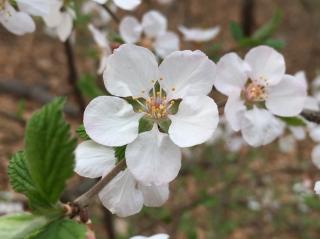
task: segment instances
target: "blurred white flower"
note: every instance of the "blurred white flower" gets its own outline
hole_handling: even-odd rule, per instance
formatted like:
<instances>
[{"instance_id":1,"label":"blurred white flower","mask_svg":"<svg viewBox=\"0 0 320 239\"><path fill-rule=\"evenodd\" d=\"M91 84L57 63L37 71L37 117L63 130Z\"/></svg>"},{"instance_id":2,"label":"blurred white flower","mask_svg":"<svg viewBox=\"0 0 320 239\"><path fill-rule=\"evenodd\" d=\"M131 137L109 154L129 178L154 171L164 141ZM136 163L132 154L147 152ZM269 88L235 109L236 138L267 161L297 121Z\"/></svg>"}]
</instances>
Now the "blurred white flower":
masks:
<instances>
[{"instance_id":1,"label":"blurred white flower","mask_svg":"<svg viewBox=\"0 0 320 239\"><path fill-rule=\"evenodd\" d=\"M174 0L157 0L158 3L163 5L167 5L172 4Z\"/></svg>"},{"instance_id":2,"label":"blurred white flower","mask_svg":"<svg viewBox=\"0 0 320 239\"><path fill-rule=\"evenodd\" d=\"M194 28L187 28L184 26L179 26L179 31L183 34L184 38L185 41L204 42L209 41L213 39L218 35L220 31L220 27L218 26L206 29Z\"/></svg>"},{"instance_id":3,"label":"blurred white flower","mask_svg":"<svg viewBox=\"0 0 320 239\"><path fill-rule=\"evenodd\" d=\"M150 49L155 50L156 54L162 58L175 51L179 50L179 39L178 35L174 33L167 30L167 19L160 12L152 10L144 14L141 24L135 17L129 16L123 18L120 24L119 29L120 34L123 40L127 43L139 43L140 45Z\"/></svg>"},{"instance_id":4,"label":"blurred white flower","mask_svg":"<svg viewBox=\"0 0 320 239\"><path fill-rule=\"evenodd\" d=\"M113 213L121 217L129 216L137 213L142 209L143 205L150 207L158 207L167 201L169 194L169 188L168 184L157 186L152 185L150 186L145 186L137 182L129 171L126 169L118 174L111 182L100 191L99 197L103 205ZM100 145L90 140L80 143L75 152L76 159L75 172L82 176L90 178L98 178L107 174L112 170L115 165L116 160L114 154L114 150L110 147Z\"/></svg>"},{"instance_id":5,"label":"blurred white flower","mask_svg":"<svg viewBox=\"0 0 320 239\"><path fill-rule=\"evenodd\" d=\"M279 138L278 144L279 148L282 153L290 153L294 152L296 145L296 139L291 135L287 135Z\"/></svg>"},{"instance_id":6,"label":"blurred white flower","mask_svg":"<svg viewBox=\"0 0 320 239\"><path fill-rule=\"evenodd\" d=\"M99 4L93 1L85 1L81 8L82 13L88 15L90 14L90 17L91 23L95 25L96 26L104 26L110 22L112 18L111 17L109 13ZM109 6L111 11L114 12L117 10L116 6L113 4L112 4Z\"/></svg>"},{"instance_id":7,"label":"blurred white flower","mask_svg":"<svg viewBox=\"0 0 320 239\"><path fill-rule=\"evenodd\" d=\"M91 24L90 23L88 27L95 41L99 48L100 58L100 64L98 70L98 74L102 74L106 67L107 58L112 54L112 50L110 46L110 44L107 38L107 33L101 31L96 28Z\"/></svg>"},{"instance_id":8,"label":"blurred white flower","mask_svg":"<svg viewBox=\"0 0 320 239\"><path fill-rule=\"evenodd\" d=\"M143 236L136 236L129 238L132 239L169 239L169 235L165 234L157 234L149 237Z\"/></svg>"},{"instance_id":9,"label":"blurred white flower","mask_svg":"<svg viewBox=\"0 0 320 239\"><path fill-rule=\"evenodd\" d=\"M296 116L302 111L306 98L306 89L301 87L301 83L295 76L285 75L285 64L283 56L272 48L265 46L260 46L254 48L247 53L244 60L234 53L227 54L221 58L217 65L217 71L215 83L215 87L222 93L228 96L228 100L225 107L225 115L231 126L236 131L241 130L243 137L249 145L256 147L267 144L271 142L283 133L284 127L284 123L273 115L288 117Z\"/></svg>"},{"instance_id":10,"label":"blurred white flower","mask_svg":"<svg viewBox=\"0 0 320 239\"><path fill-rule=\"evenodd\" d=\"M137 6L141 4L142 0L113 0L113 3L118 7L125 10L134 10ZM105 4L110 1L108 0L91 0L100 4Z\"/></svg>"},{"instance_id":11,"label":"blurred white flower","mask_svg":"<svg viewBox=\"0 0 320 239\"><path fill-rule=\"evenodd\" d=\"M100 144L107 146L120 146L128 144L125 153L128 168L137 180L145 185L162 185L171 181L177 176L181 166L181 153L179 147L188 147L203 143L211 137L217 126L219 117L216 103L206 95L211 91L215 69L215 64L203 53L199 51L184 51L174 52L164 59L159 68L155 56L147 49L136 45L124 44L114 51L112 55L108 57L104 78L106 89L115 96L100 96L91 101L84 112L84 126L90 138ZM138 130L141 117L153 124L151 130L139 134ZM134 109L132 105L120 97L131 97L138 108ZM172 120L168 130L163 128L163 122L167 122ZM172 109L178 106L177 113L173 114Z\"/></svg>"},{"instance_id":12,"label":"blurred white flower","mask_svg":"<svg viewBox=\"0 0 320 239\"><path fill-rule=\"evenodd\" d=\"M320 181L318 181L315 183L314 190L316 193L316 194L320 195Z\"/></svg>"},{"instance_id":13,"label":"blurred white flower","mask_svg":"<svg viewBox=\"0 0 320 239\"><path fill-rule=\"evenodd\" d=\"M72 33L73 25L73 20L75 17L75 13L72 9L68 7L62 8L63 4L63 1L59 1L51 7L49 14L45 16L43 16L44 22L45 20L46 25L49 29L54 31L61 41L66 41L71 34Z\"/></svg>"}]
</instances>

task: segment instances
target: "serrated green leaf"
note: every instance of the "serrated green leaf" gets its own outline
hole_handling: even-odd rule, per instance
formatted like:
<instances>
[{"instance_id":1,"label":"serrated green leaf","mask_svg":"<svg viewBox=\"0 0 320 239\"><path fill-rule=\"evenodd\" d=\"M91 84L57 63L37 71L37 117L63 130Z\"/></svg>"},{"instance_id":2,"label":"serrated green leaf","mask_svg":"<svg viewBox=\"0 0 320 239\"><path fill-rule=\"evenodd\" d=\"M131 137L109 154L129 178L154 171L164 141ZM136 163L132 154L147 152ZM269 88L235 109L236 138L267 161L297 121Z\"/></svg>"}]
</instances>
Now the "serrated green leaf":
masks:
<instances>
[{"instance_id":1,"label":"serrated green leaf","mask_svg":"<svg viewBox=\"0 0 320 239\"><path fill-rule=\"evenodd\" d=\"M28 237L28 235L38 230L42 227L44 226L48 223L48 219L46 217L33 215L28 213L20 213L22 214L17 214L0 217L0 238L3 239L24 239Z\"/></svg>"},{"instance_id":2,"label":"serrated green leaf","mask_svg":"<svg viewBox=\"0 0 320 239\"><path fill-rule=\"evenodd\" d=\"M244 38L244 34L242 29L239 24L233 21L232 20L229 24L229 29L232 35L233 39L237 42L238 42L242 39Z\"/></svg>"},{"instance_id":3,"label":"serrated green leaf","mask_svg":"<svg viewBox=\"0 0 320 239\"><path fill-rule=\"evenodd\" d=\"M254 32L252 36L253 39L257 39L264 40L270 37L275 31L279 25L282 19L282 12L278 9L273 15L271 19Z\"/></svg>"},{"instance_id":4,"label":"serrated green leaf","mask_svg":"<svg viewBox=\"0 0 320 239\"><path fill-rule=\"evenodd\" d=\"M119 161L124 159L125 157L125 155L126 145L118 147L116 147L114 148L115 152L115 158Z\"/></svg>"},{"instance_id":5,"label":"serrated green leaf","mask_svg":"<svg viewBox=\"0 0 320 239\"><path fill-rule=\"evenodd\" d=\"M24 157L24 152L17 152L10 160L8 167L8 174L12 188L17 192L24 194L28 197L31 207L34 208L42 207L46 208L50 207L50 203L47 200L37 189L31 177L25 162Z\"/></svg>"},{"instance_id":6,"label":"serrated green leaf","mask_svg":"<svg viewBox=\"0 0 320 239\"><path fill-rule=\"evenodd\" d=\"M49 224L45 227L37 234L29 238L32 239L83 239L85 238L86 230L85 226L76 222L72 220L66 219L60 219Z\"/></svg>"},{"instance_id":7,"label":"serrated green leaf","mask_svg":"<svg viewBox=\"0 0 320 239\"><path fill-rule=\"evenodd\" d=\"M76 130L76 132L79 137L84 140L89 140L90 138L87 134L85 130L84 125L80 125Z\"/></svg>"},{"instance_id":8,"label":"serrated green leaf","mask_svg":"<svg viewBox=\"0 0 320 239\"><path fill-rule=\"evenodd\" d=\"M94 77L88 74L84 75L82 75L77 83L77 85L83 95L87 96L87 97L92 99L98 96L104 95L103 91L97 85Z\"/></svg>"},{"instance_id":9,"label":"serrated green leaf","mask_svg":"<svg viewBox=\"0 0 320 239\"><path fill-rule=\"evenodd\" d=\"M289 126L306 126L306 125L303 119L302 119L298 117L278 117Z\"/></svg>"},{"instance_id":10,"label":"serrated green leaf","mask_svg":"<svg viewBox=\"0 0 320 239\"><path fill-rule=\"evenodd\" d=\"M45 195L48 201L53 204L57 202L64 188L66 179L67 179L73 174L74 158L73 152L76 146L76 140L70 137L70 126L63 120L62 109L64 105L64 99L58 98L45 106L39 111L33 114L26 127L25 146L25 157L27 167L35 185L42 195Z\"/></svg>"}]
</instances>

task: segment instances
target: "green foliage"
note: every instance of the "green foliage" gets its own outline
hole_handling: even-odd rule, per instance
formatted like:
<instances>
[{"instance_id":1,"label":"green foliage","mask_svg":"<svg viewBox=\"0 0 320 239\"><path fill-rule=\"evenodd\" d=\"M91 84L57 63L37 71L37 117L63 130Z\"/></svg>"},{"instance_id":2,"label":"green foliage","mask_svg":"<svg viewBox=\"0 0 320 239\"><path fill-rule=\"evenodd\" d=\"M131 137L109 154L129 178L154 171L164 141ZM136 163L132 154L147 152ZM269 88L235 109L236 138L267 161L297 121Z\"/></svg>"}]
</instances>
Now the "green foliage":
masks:
<instances>
[{"instance_id":1,"label":"green foliage","mask_svg":"<svg viewBox=\"0 0 320 239\"><path fill-rule=\"evenodd\" d=\"M95 79L92 75L86 74L84 75L82 75L77 83L77 85L83 95L91 99L96 97L99 96L104 95L103 91L100 89L96 83Z\"/></svg>"},{"instance_id":2,"label":"green foliage","mask_svg":"<svg viewBox=\"0 0 320 239\"><path fill-rule=\"evenodd\" d=\"M76 130L76 132L79 137L84 140L89 140L90 138L87 134L85 130L84 125L80 125Z\"/></svg>"},{"instance_id":3,"label":"green foliage","mask_svg":"<svg viewBox=\"0 0 320 239\"><path fill-rule=\"evenodd\" d=\"M20 213L22 214L17 214L0 217L0 238L3 239L22 239L27 238L26 235L28 235L37 231L48 223L48 219L46 217L33 215L29 213Z\"/></svg>"},{"instance_id":4,"label":"green foliage","mask_svg":"<svg viewBox=\"0 0 320 239\"><path fill-rule=\"evenodd\" d=\"M280 119L284 122L289 126L306 126L306 125L303 119L302 119L298 117L279 117L279 119Z\"/></svg>"},{"instance_id":5,"label":"green foliage","mask_svg":"<svg viewBox=\"0 0 320 239\"><path fill-rule=\"evenodd\" d=\"M40 207L46 208L51 207L45 196L42 195L37 189L33 181L27 168L23 152L18 152L14 155L13 155L9 163L8 170L8 174L10 181L10 183L14 190L17 192L25 194L29 198L30 205L33 209Z\"/></svg>"},{"instance_id":6,"label":"green foliage","mask_svg":"<svg viewBox=\"0 0 320 239\"><path fill-rule=\"evenodd\" d=\"M35 235L30 237L30 239L81 239L85 238L86 229L85 226L78 223L74 221L67 219L60 219L62 220L57 220L49 224L43 228L40 232Z\"/></svg>"},{"instance_id":7,"label":"green foliage","mask_svg":"<svg viewBox=\"0 0 320 239\"><path fill-rule=\"evenodd\" d=\"M115 156L118 161L120 161L124 159L125 157L125 155L126 145L118 147L116 147L114 148L115 152Z\"/></svg>"},{"instance_id":8,"label":"green foliage","mask_svg":"<svg viewBox=\"0 0 320 239\"><path fill-rule=\"evenodd\" d=\"M73 173L74 157L73 152L76 146L76 140L70 137L69 125L63 119L62 111L64 103L63 99L59 98L54 100L37 112L33 114L26 127L25 146L25 157L28 170L37 190L43 195L45 195L48 202L54 205L58 200L64 188L66 179L70 177Z\"/></svg>"},{"instance_id":9,"label":"green foliage","mask_svg":"<svg viewBox=\"0 0 320 239\"><path fill-rule=\"evenodd\" d=\"M229 24L229 29L232 35L233 39L237 42L238 42L244 38L244 34L242 29L240 25L237 23L233 21L232 20Z\"/></svg>"}]
</instances>

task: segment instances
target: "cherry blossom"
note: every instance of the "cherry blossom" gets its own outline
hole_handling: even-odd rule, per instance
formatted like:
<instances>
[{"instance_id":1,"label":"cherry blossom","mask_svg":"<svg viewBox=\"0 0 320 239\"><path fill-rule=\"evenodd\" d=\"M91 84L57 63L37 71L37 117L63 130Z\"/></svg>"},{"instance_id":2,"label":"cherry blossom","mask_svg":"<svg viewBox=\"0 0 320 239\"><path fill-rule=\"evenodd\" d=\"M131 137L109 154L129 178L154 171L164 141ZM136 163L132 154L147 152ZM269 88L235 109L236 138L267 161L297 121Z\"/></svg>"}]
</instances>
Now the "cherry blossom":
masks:
<instances>
[{"instance_id":1,"label":"cherry blossom","mask_svg":"<svg viewBox=\"0 0 320 239\"><path fill-rule=\"evenodd\" d=\"M185 41L204 42L209 41L213 39L218 35L220 31L220 27L218 26L206 29L196 28L188 28L184 26L179 26L179 31L183 34L184 38Z\"/></svg>"},{"instance_id":2,"label":"cherry blossom","mask_svg":"<svg viewBox=\"0 0 320 239\"><path fill-rule=\"evenodd\" d=\"M169 235L165 234L157 234L149 237L143 236L136 236L129 238L132 239L169 239Z\"/></svg>"},{"instance_id":3,"label":"cherry blossom","mask_svg":"<svg viewBox=\"0 0 320 239\"><path fill-rule=\"evenodd\" d=\"M141 23L134 17L130 16L123 18L120 24L119 28L120 34L123 40L127 43L137 43L147 48L155 50L157 55L163 58L169 54L175 51L179 50L179 37L173 32L167 31L167 19L160 12L152 10L144 14Z\"/></svg>"},{"instance_id":4,"label":"cherry blossom","mask_svg":"<svg viewBox=\"0 0 320 239\"><path fill-rule=\"evenodd\" d=\"M142 0L113 0L113 3L118 7L125 10L134 10L137 6L141 4ZM105 4L109 2L109 0L92 0L100 4Z\"/></svg>"},{"instance_id":5,"label":"cherry blossom","mask_svg":"<svg viewBox=\"0 0 320 239\"><path fill-rule=\"evenodd\" d=\"M112 19L110 15L103 7L103 6L93 1L87 1L82 5L81 10L83 14L90 15L90 19L91 23L95 25L95 26L102 27L109 23L111 20ZM111 11L114 12L118 9L116 7L113 3L110 7L109 5Z\"/></svg>"},{"instance_id":6,"label":"cherry blossom","mask_svg":"<svg viewBox=\"0 0 320 239\"><path fill-rule=\"evenodd\" d=\"M249 145L256 147L270 143L284 132L284 124L276 116L281 116L286 117L297 116L303 109L306 98L306 91L305 87L301 87L301 82L297 77L285 74L285 62L283 56L272 48L265 46L259 46L249 51L243 61L239 56L234 53L227 54L221 58L217 65L217 71L215 83L215 87L222 93L228 96L228 100L225 107L225 115L232 128L237 131L241 130L243 137Z\"/></svg>"},{"instance_id":7,"label":"cherry blossom","mask_svg":"<svg viewBox=\"0 0 320 239\"><path fill-rule=\"evenodd\" d=\"M102 74L106 67L106 62L108 57L112 52L109 41L108 41L106 32L103 32L94 27L91 23L88 27L95 41L99 48L100 60L100 64L98 70L98 74Z\"/></svg>"},{"instance_id":8,"label":"cherry blossom","mask_svg":"<svg viewBox=\"0 0 320 239\"><path fill-rule=\"evenodd\" d=\"M91 100L84 113L84 127L91 139L100 144L113 147L127 145L125 155L128 168L137 180L147 186L166 184L173 180L177 175L181 166L181 153L179 147L188 147L203 143L211 137L217 126L219 117L217 107L214 101L207 95L212 89L215 71L215 64L203 53L199 51L184 51L174 52L164 59L159 68L155 56L146 48L129 44L124 44L114 51L112 55L108 57L106 69L104 73L104 81L107 91L116 96L101 96ZM139 133L139 124L142 120L149 122L151 126L149 130ZM132 105L126 100L120 97L131 97ZM167 121L171 124L168 129L163 126Z\"/></svg>"}]
</instances>

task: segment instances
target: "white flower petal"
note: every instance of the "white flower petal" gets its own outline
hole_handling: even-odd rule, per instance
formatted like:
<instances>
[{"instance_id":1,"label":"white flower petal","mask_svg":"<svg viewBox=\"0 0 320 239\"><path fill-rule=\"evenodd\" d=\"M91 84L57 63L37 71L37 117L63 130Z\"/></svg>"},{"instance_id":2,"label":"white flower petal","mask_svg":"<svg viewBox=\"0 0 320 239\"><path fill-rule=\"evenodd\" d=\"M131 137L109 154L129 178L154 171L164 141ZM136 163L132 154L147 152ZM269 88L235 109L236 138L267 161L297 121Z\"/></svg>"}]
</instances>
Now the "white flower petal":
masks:
<instances>
[{"instance_id":1,"label":"white flower petal","mask_svg":"<svg viewBox=\"0 0 320 239\"><path fill-rule=\"evenodd\" d=\"M294 152L294 151L296 147L296 142L295 138L291 135L286 135L288 136L281 137L278 142L279 148L281 152L286 153L290 153Z\"/></svg>"},{"instance_id":2,"label":"white flower petal","mask_svg":"<svg viewBox=\"0 0 320 239\"><path fill-rule=\"evenodd\" d=\"M162 58L164 58L171 53L179 50L180 44L178 35L172 32L167 32L158 36L157 37L154 43L154 47L157 54L159 56Z\"/></svg>"},{"instance_id":3,"label":"white flower petal","mask_svg":"<svg viewBox=\"0 0 320 239\"><path fill-rule=\"evenodd\" d=\"M314 190L316 193L316 194L320 195L320 181L318 181L315 183Z\"/></svg>"},{"instance_id":4,"label":"white flower petal","mask_svg":"<svg viewBox=\"0 0 320 239\"><path fill-rule=\"evenodd\" d=\"M45 16L49 14L50 10L51 7L59 1L53 0L17 0L17 4L19 9L22 11L35 16Z\"/></svg>"},{"instance_id":5,"label":"white flower petal","mask_svg":"<svg viewBox=\"0 0 320 239\"><path fill-rule=\"evenodd\" d=\"M100 4L104 4L109 0L91 0Z\"/></svg>"},{"instance_id":6,"label":"white flower petal","mask_svg":"<svg viewBox=\"0 0 320 239\"><path fill-rule=\"evenodd\" d=\"M304 106L303 108L309 110L319 111L320 110L319 105L319 103L317 99L313 97L309 96L307 96L305 101Z\"/></svg>"},{"instance_id":7,"label":"white flower petal","mask_svg":"<svg viewBox=\"0 0 320 239\"><path fill-rule=\"evenodd\" d=\"M64 12L60 13L62 14L61 24L58 26L57 27L57 34L60 40L63 41L63 42L67 40L67 38L71 35L73 27L73 17L68 13L70 12Z\"/></svg>"},{"instance_id":8,"label":"white flower petal","mask_svg":"<svg viewBox=\"0 0 320 239\"><path fill-rule=\"evenodd\" d=\"M205 29L195 28L191 28L189 29L184 26L179 26L179 31L183 34L185 42L186 41L205 42L213 39L218 35L220 31L220 27L219 26L211 28Z\"/></svg>"},{"instance_id":9,"label":"white flower petal","mask_svg":"<svg viewBox=\"0 0 320 239\"><path fill-rule=\"evenodd\" d=\"M134 10L137 6L141 4L142 1L140 0L113 0L114 3L120 8L126 10Z\"/></svg>"},{"instance_id":10,"label":"white flower petal","mask_svg":"<svg viewBox=\"0 0 320 239\"><path fill-rule=\"evenodd\" d=\"M295 77L286 74L279 84L272 86L268 89L266 103L266 107L274 114L281 116L295 116L299 114L303 109L307 93L305 88L301 87L300 83L296 79Z\"/></svg>"},{"instance_id":11,"label":"white flower petal","mask_svg":"<svg viewBox=\"0 0 320 239\"><path fill-rule=\"evenodd\" d=\"M78 145L75 151L75 161L76 159L75 169L74 169L76 173L84 177L93 178L97 178L110 171L114 167L116 160L114 155L114 151L112 148L100 145L93 141L89 140L85 141Z\"/></svg>"},{"instance_id":12,"label":"white flower petal","mask_svg":"<svg viewBox=\"0 0 320 239\"><path fill-rule=\"evenodd\" d=\"M178 112L174 115L169 115L171 122L169 129L169 135L172 141L176 144L181 147L188 147L196 145L203 143L211 138L214 132L217 127L219 120L219 115L216 103L208 96L191 96L183 98L183 99L179 106Z\"/></svg>"},{"instance_id":13,"label":"white flower petal","mask_svg":"<svg viewBox=\"0 0 320 239\"><path fill-rule=\"evenodd\" d=\"M310 130L309 134L312 140L316 142L320 142L320 126L316 125L318 126L313 127L308 130Z\"/></svg>"},{"instance_id":14,"label":"white flower petal","mask_svg":"<svg viewBox=\"0 0 320 239\"><path fill-rule=\"evenodd\" d=\"M121 146L129 143L133 141L138 135L138 130L139 120L144 115L134 112L132 106L124 100L120 98L109 96L101 96L92 100L88 105L85 110L84 115L84 126L87 133L91 139L100 144L108 146Z\"/></svg>"},{"instance_id":15,"label":"white flower petal","mask_svg":"<svg viewBox=\"0 0 320 239\"><path fill-rule=\"evenodd\" d=\"M122 19L119 26L119 32L122 39L127 43L136 43L140 40L142 32L142 27L141 25L136 18L131 16L127 16Z\"/></svg>"},{"instance_id":16,"label":"white flower petal","mask_svg":"<svg viewBox=\"0 0 320 239\"><path fill-rule=\"evenodd\" d=\"M166 92L168 98L175 99L182 98L188 96L207 95L212 89L214 80L215 72L215 64L202 52L198 50L196 51L188 51L180 51L174 52L164 59L160 66L160 70L162 79L160 83L162 87Z\"/></svg>"},{"instance_id":17,"label":"white flower petal","mask_svg":"<svg viewBox=\"0 0 320 239\"><path fill-rule=\"evenodd\" d=\"M242 135L246 142L253 147L257 147L263 145L269 144L283 133L284 127L283 123L278 119L273 116L269 111L263 109L259 109L255 107L251 110L245 112L244 116L241 122L241 129Z\"/></svg>"},{"instance_id":18,"label":"white flower petal","mask_svg":"<svg viewBox=\"0 0 320 239\"><path fill-rule=\"evenodd\" d=\"M289 129L296 140L304 140L306 138L306 134L305 127L296 127L298 126L292 127L293 126L289 127Z\"/></svg>"},{"instance_id":19,"label":"white flower petal","mask_svg":"<svg viewBox=\"0 0 320 239\"><path fill-rule=\"evenodd\" d=\"M282 55L272 48L267 46L259 46L252 49L247 53L245 57L245 61L250 65L252 71L251 74L251 79L262 85L274 85L279 83L283 78L285 71L285 63L284 59Z\"/></svg>"},{"instance_id":20,"label":"white flower petal","mask_svg":"<svg viewBox=\"0 0 320 239\"><path fill-rule=\"evenodd\" d=\"M129 238L132 239L169 239L169 235L165 234L157 234L150 237L142 236L136 236Z\"/></svg>"},{"instance_id":21,"label":"white flower petal","mask_svg":"<svg viewBox=\"0 0 320 239\"><path fill-rule=\"evenodd\" d=\"M241 128L241 121L243 117L243 115L246 111L246 107L243 100L240 99L240 95L236 95L234 96L230 96L228 99L224 110L226 119L231 127L233 131L239 131Z\"/></svg>"},{"instance_id":22,"label":"white flower petal","mask_svg":"<svg viewBox=\"0 0 320 239\"><path fill-rule=\"evenodd\" d=\"M159 81L159 73L158 64L156 59L152 52L145 48L129 44L124 44L115 50L113 54L109 56L106 70L103 75L106 88L111 94L123 97L131 96L147 98L150 90L158 79Z\"/></svg>"},{"instance_id":23,"label":"white flower petal","mask_svg":"<svg viewBox=\"0 0 320 239\"><path fill-rule=\"evenodd\" d=\"M230 96L234 96L234 93L239 94L244 87L248 79L248 67L246 63L235 53L230 53L225 55L221 58L217 64L216 71L216 75L214 85L217 89L217 90L226 95Z\"/></svg>"},{"instance_id":24,"label":"white flower petal","mask_svg":"<svg viewBox=\"0 0 320 239\"><path fill-rule=\"evenodd\" d=\"M168 184L157 186L151 185L153 186L146 186L142 184L139 184L139 189L142 191L144 200L144 205L148 207L159 207L161 206L168 200L169 196L169 186Z\"/></svg>"},{"instance_id":25,"label":"white flower petal","mask_svg":"<svg viewBox=\"0 0 320 239\"><path fill-rule=\"evenodd\" d=\"M128 168L139 182L147 186L156 185L162 185L170 182L176 178L181 166L181 153L179 148L174 144L173 144L168 135L160 132L155 124L152 130L140 134L136 140L127 146L125 155Z\"/></svg>"},{"instance_id":26,"label":"white flower petal","mask_svg":"<svg viewBox=\"0 0 320 239\"><path fill-rule=\"evenodd\" d=\"M22 35L28 33L34 32L36 27L34 22L32 18L27 14L23 12L17 12L10 4L6 3L5 2L4 10L0 12L0 23L9 31L14 34L18 35Z\"/></svg>"},{"instance_id":27,"label":"white flower petal","mask_svg":"<svg viewBox=\"0 0 320 239\"><path fill-rule=\"evenodd\" d=\"M60 25L63 19L63 16L61 11L62 3L63 5L62 1L59 1L54 4L53 3L52 7L51 7L48 15L43 16L43 19L46 25L47 26L51 28L56 27Z\"/></svg>"},{"instance_id":28,"label":"white flower petal","mask_svg":"<svg viewBox=\"0 0 320 239\"><path fill-rule=\"evenodd\" d=\"M242 147L243 145L244 147L245 143L242 137L237 136L233 136L226 140L226 148L231 152L238 152Z\"/></svg>"},{"instance_id":29,"label":"white flower petal","mask_svg":"<svg viewBox=\"0 0 320 239\"><path fill-rule=\"evenodd\" d=\"M307 90L308 86L307 78L306 77L306 73L304 71L300 71L298 72L294 75L298 84L300 84L301 87L303 87L303 89Z\"/></svg>"},{"instance_id":30,"label":"white flower petal","mask_svg":"<svg viewBox=\"0 0 320 239\"><path fill-rule=\"evenodd\" d=\"M142 210L143 204L143 195L141 191L137 187L137 183L131 173L126 169L118 174L109 184L100 191L99 197L103 205L114 214L115 214L121 217L125 217L133 215L137 213Z\"/></svg>"},{"instance_id":31,"label":"white flower petal","mask_svg":"<svg viewBox=\"0 0 320 239\"><path fill-rule=\"evenodd\" d=\"M142 19L142 25L145 35L150 38L155 38L160 35L165 33L167 28L167 19L159 12L154 10L150 10L152 11L149 11L145 14L144 15Z\"/></svg>"},{"instance_id":32,"label":"white flower petal","mask_svg":"<svg viewBox=\"0 0 320 239\"><path fill-rule=\"evenodd\" d=\"M320 169L320 145L316 145L313 149L311 153L311 158L314 165L319 169Z\"/></svg>"},{"instance_id":33,"label":"white flower petal","mask_svg":"<svg viewBox=\"0 0 320 239\"><path fill-rule=\"evenodd\" d=\"M102 48L109 47L109 44L107 38L106 33L101 31L95 27L91 24L89 24L88 27L95 41L98 46Z\"/></svg>"}]
</instances>

